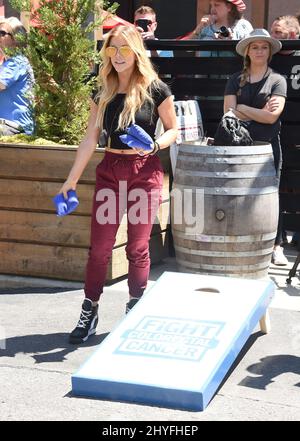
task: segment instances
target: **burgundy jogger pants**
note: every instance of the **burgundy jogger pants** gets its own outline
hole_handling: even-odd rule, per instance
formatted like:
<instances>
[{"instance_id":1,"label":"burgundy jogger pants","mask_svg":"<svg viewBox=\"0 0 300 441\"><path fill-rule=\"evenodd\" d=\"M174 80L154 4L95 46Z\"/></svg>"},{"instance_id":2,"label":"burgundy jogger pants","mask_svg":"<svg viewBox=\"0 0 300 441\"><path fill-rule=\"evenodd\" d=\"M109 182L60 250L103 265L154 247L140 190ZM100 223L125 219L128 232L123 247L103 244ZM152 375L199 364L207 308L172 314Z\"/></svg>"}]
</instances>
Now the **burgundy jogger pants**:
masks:
<instances>
[{"instance_id":1,"label":"burgundy jogger pants","mask_svg":"<svg viewBox=\"0 0 300 441\"><path fill-rule=\"evenodd\" d=\"M104 160L96 167L96 184L93 205L91 225L91 243L86 271L85 284L85 296L93 301L97 301L103 291L109 261L115 241L117 232L124 213L126 213L127 223L127 237L126 253L129 264L128 278L129 294L134 297L141 297L147 285L150 267L149 243L152 227L161 199L163 180L163 169L158 155L149 156L128 155L105 152Z\"/></svg>"}]
</instances>

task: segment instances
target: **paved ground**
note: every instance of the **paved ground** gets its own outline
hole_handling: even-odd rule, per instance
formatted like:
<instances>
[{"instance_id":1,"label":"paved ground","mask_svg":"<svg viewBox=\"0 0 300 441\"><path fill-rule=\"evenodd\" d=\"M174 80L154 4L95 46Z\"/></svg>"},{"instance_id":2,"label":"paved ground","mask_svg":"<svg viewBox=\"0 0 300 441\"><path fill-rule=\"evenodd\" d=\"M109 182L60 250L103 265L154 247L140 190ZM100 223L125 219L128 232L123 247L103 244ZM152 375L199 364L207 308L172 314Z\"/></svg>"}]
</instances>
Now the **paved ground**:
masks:
<instances>
[{"instance_id":1,"label":"paved ground","mask_svg":"<svg viewBox=\"0 0 300 441\"><path fill-rule=\"evenodd\" d=\"M0 420L63 420L126 421L184 421L195 422L205 420L300 420L300 283L298 273L290 287L284 283L296 253L295 249L287 247L286 254L290 262L288 267L270 267L269 275L276 284L276 294L270 309L272 332L265 336L256 328L216 394L204 412L192 412L141 405L74 397L71 393L71 376L122 318L127 297L126 280L116 283L106 288L100 305L101 317L97 335L79 348L67 344L68 333L77 321L83 295L81 284L65 283L0 276L0 340L5 336L6 348L0 346ZM176 270L175 260L170 258L162 264L153 267L150 278L152 284L164 270Z\"/></svg>"}]
</instances>

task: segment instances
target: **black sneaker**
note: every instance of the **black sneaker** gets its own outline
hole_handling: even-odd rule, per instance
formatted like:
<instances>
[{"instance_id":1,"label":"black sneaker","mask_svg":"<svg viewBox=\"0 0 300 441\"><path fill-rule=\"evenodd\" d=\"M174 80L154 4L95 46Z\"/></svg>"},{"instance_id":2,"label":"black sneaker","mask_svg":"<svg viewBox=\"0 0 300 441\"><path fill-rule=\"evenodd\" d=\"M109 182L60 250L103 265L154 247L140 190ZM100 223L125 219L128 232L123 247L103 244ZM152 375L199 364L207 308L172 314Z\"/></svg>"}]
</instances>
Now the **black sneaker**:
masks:
<instances>
[{"instance_id":1,"label":"black sneaker","mask_svg":"<svg viewBox=\"0 0 300 441\"><path fill-rule=\"evenodd\" d=\"M125 313L127 314L135 305L140 299L138 298L133 298L127 303L126 304L126 309Z\"/></svg>"},{"instance_id":2,"label":"black sneaker","mask_svg":"<svg viewBox=\"0 0 300 441\"><path fill-rule=\"evenodd\" d=\"M83 303L80 318L76 327L71 333L69 337L69 343L74 344L79 344L84 342L88 339L90 335L95 334L98 321L98 305L93 307L91 299L86 298Z\"/></svg>"}]
</instances>

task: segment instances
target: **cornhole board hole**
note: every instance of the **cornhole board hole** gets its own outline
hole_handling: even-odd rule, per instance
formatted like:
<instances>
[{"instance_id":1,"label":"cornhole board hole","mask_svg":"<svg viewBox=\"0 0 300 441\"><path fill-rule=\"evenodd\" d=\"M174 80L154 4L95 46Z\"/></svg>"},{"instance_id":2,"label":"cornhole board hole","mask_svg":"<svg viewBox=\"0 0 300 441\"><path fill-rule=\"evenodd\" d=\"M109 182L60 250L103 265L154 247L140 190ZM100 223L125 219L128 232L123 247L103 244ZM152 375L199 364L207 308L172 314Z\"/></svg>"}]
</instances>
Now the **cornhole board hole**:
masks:
<instances>
[{"instance_id":1,"label":"cornhole board hole","mask_svg":"<svg viewBox=\"0 0 300 441\"><path fill-rule=\"evenodd\" d=\"M128 401L187 410L204 410L256 325L266 313L267 308L274 295L274 286L273 282L195 274L165 272L128 314L99 346L96 351L72 377L72 391L74 395L121 401Z\"/></svg>"}]
</instances>

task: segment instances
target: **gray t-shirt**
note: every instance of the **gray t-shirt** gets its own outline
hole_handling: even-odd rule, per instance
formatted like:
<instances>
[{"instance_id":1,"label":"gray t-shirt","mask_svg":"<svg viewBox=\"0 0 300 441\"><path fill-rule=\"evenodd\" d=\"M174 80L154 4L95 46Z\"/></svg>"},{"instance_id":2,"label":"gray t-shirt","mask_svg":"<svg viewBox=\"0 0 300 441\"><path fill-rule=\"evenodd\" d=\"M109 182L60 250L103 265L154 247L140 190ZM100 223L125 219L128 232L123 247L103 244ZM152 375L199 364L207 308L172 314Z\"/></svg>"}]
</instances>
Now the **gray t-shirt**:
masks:
<instances>
[{"instance_id":1,"label":"gray t-shirt","mask_svg":"<svg viewBox=\"0 0 300 441\"><path fill-rule=\"evenodd\" d=\"M233 74L229 79L226 85L224 95L235 95L237 98L237 104L242 104L259 109L262 109L273 94L274 95L287 97L287 84L285 78L281 75L271 70L270 73L260 81L253 83L246 82L246 84L240 89L240 80L241 72ZM267 141L269 142L280 133L280 118L273 124L260 123L252 120L249 123L248 128L252 138L255 141Z\"/></svg>"}]
</instances>

